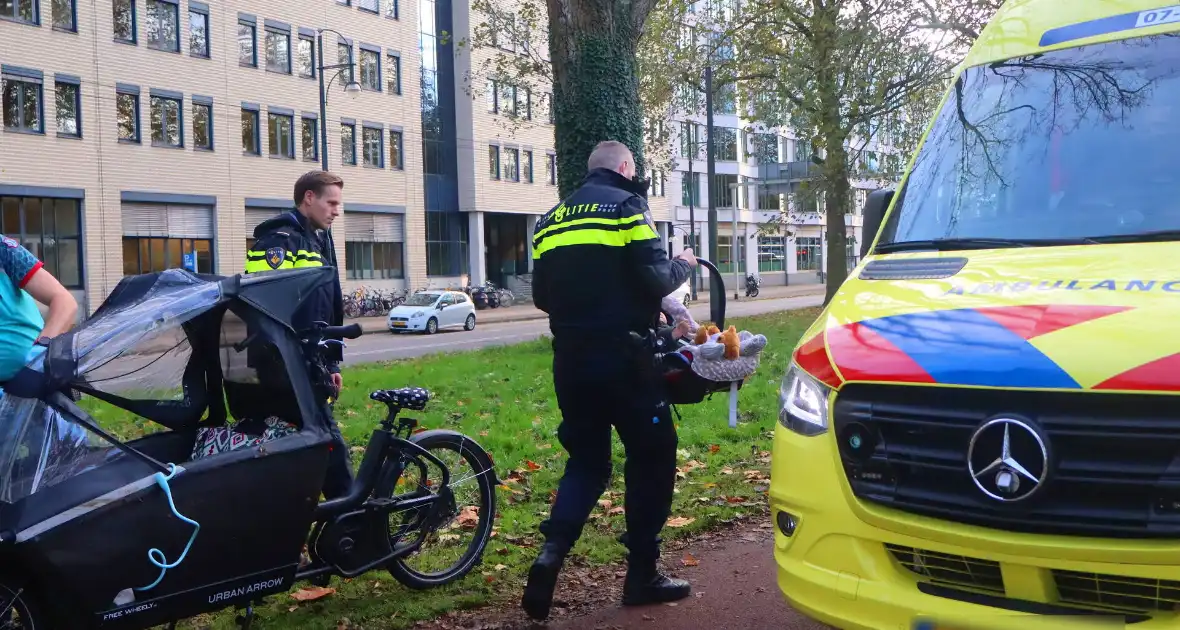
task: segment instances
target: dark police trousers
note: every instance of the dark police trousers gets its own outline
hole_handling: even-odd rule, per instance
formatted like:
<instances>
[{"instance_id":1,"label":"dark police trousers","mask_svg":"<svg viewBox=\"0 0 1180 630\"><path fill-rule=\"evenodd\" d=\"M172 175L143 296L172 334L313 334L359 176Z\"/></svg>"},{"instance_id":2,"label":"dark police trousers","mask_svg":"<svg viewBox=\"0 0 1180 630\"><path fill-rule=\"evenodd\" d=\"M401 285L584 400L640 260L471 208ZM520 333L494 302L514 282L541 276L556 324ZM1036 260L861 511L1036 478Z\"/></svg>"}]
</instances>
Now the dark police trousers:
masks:
<instances>
[{"instance_id":1,"label":"dark police trousers","mask_svg":"<svg viewBox=\"0 0 1180 630\"><path fill-rule=\"evenodd\" d=\"M631 563L654 563L659 554L659 533L669 516L675 480L677 438L669 407L665 402L660 382L650 375L642 375L633 352L623 347L581 344L574 348L555 341L553 368L556 394L563 418L558 430L558 439L569 455L550 518L541 525L541 531L548 540L572 546L580 536L585 523L609 482L612 471L612 426L617 430L627 453L624 474L627 534L623 535Z\"/></svg>"},{"instance_id":2,"label":"dark police trousers","mask_svg":"<svg viewBox=\"0 0 1180 630\"><path fill-rule=\"evenodd\" d=\"M322 492L326 499L333 499L345 496L349 491L353 482L353 475L351 461L350 450L331 412L331 408L329 405L327 418L331 438L329 460Z\"/></svg>"}]
</instances>

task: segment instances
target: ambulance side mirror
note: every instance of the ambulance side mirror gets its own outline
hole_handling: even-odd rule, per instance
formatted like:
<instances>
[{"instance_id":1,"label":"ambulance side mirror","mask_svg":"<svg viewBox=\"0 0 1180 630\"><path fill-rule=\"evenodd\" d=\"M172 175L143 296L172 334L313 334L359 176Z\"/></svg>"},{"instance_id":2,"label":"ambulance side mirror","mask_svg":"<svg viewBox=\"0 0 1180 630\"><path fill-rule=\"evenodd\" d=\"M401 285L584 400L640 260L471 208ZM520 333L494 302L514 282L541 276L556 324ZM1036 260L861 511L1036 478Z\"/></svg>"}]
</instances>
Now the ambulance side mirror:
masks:
<instances>
[{"instance_id":1,"label":"ambulance side mirror","mask_svg":"<svg viewBox=\"0 0 1180 630\"><path fill-rule=\"evenodd\" d=\"M863 217L862 236L860 246L860 259L867 256L881 226L886 211L894 195L894 189L878 189L869 194L863 210Z\"/></svg>"}]
</instances>

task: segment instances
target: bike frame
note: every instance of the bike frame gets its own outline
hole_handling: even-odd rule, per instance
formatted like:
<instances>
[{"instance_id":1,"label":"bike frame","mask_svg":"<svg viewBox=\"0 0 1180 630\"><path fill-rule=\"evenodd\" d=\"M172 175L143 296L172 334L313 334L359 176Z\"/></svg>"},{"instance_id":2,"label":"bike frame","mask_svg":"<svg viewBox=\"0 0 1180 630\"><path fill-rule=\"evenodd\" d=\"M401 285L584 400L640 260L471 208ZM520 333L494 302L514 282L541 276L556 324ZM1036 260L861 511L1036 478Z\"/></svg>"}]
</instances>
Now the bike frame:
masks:
<instances>
[{"instance_id":1,"label":"bike frame","mask_svg":"<svg viewBox=\"0 0 1180 630\"><path fill-rule=\"evenodd\" d=\"M400 409L390 406L388 416L371 435L355 480L349 493L345 496L320 503L314 512L312 540L317 538L321 530L332 520L347 515L368 512L394 513L436 504L445 499L444 492L449 492L450 472L446 464L424 448L409 439L400 436L403 431L408 437L417 426L417 420L406 418L394 423ZM396 475L400 477L408 458L422 456L442 471L441 494L413 492L388 498L371 498L374 488L384 475ZM303 580L327 573L336 574L350 579L417 551L424 540L423 536L411 544L395 546L389 554L351 571L344 571L323 562L311 548L313 561L309 567L296 573L296 580ZM403 526L398 533L398 538L420 528ZM427 518L435 515L435 509L427 513Z\"/></svg>"}]
</instances>

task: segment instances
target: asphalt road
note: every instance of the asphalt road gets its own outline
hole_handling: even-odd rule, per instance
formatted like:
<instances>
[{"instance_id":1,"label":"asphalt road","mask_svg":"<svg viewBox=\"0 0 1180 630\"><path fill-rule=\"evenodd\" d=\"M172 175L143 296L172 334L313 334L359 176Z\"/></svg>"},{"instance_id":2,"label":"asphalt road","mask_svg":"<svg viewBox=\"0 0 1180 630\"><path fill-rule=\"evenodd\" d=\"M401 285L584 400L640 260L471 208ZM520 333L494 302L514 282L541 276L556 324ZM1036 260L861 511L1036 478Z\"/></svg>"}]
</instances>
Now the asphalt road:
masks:
<instances>
[{"instance_id":1,"label":"asphalt road","mask_svg":"<svg viewBox=\"0 0 1180 630\"><path fill-rule=\"evenodd\" d=\"M490 346L522 343L548 335L548 319L479 325L472 331L441 331L434 335L395 334L383 332L372 332L349 342L345 351L345 364L352 364L410 358L434 353L472 350ZM806 296L728 303L726 317L741 317L822 305L822 295L807 295ZM703 321L709 318L708 303L690 308L695 320Z\"/></svg>"}]
</instances>

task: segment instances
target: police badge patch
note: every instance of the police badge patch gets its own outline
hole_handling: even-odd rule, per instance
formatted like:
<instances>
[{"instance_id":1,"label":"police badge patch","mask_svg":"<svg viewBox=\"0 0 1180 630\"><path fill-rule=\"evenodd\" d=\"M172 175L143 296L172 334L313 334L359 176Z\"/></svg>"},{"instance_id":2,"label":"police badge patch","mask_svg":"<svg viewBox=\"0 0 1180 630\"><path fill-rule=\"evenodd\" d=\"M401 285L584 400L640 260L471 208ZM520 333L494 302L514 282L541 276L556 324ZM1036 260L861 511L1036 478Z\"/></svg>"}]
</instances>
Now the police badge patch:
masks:
<instances>
[{"instance_id":1,"label":"police badge patch","mask_svg":"<svg viewBox=\"0 0 1180 630\"><path fill-rule=\"evenodd\" d=\"M266 263L273 269L278 269L282 264L285 259L285 249L281 247L274 247L266 250Z\"/></svg>"},{"instance_id":2,"label":"police badge patch","mask_svg":"<svg viewBox=\"0 0 1180 630\"><path fill-rule=\"evenodd\" d=\"M644 213L644 219L648 226L652 228L653 230L658 232L652 215L650 209L646 209Z\"/></svg>"},{"instance_id":3,"label":"police badge patch","mask_svg":"<svg viewBox=\"0 0 1180 630\"><path fill-rule=\"evenodd\" d=\"M20 245L16 241L8 237L4 236L5 237L1 237L3 244L9 248L16 248Z\"/></svg>"}]
</instances>

